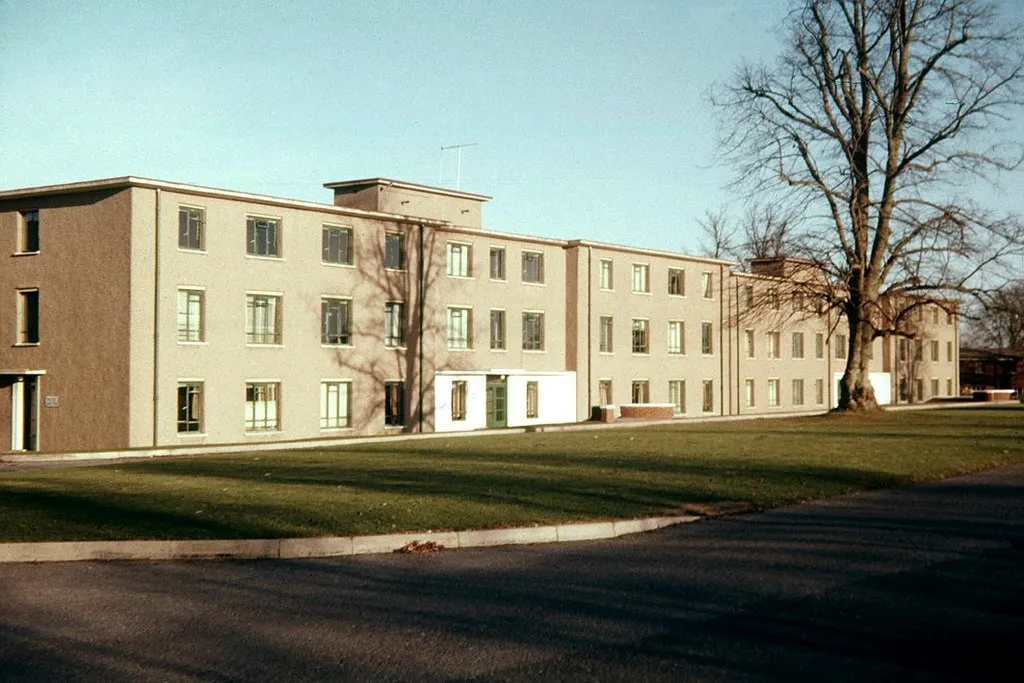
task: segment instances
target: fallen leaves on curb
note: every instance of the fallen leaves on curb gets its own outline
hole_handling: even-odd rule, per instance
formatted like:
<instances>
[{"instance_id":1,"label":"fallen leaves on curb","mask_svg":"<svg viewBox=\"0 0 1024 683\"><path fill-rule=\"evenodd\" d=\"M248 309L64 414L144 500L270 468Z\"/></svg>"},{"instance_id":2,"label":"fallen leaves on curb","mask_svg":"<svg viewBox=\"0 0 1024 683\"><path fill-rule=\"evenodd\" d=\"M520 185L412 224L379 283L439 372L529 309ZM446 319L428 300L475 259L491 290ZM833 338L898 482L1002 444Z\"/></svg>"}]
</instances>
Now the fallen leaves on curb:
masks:
<instances>
[{"instance_id":1,"label":"fallen leaves on curb","mask_svg":"<svg viewBox=\"0 0 1024 683\"><path fill-rule=\"evenodd\" d=\"M713 503L693 503L681 505L681 509L688 514L694 514L706 517L736 514L740 514L757 510L757 508L753 503L745 501L721 501Z\"/></svg>"},{"instance_id":2,"label":"fallen leaves on curb","mask_svg":"<svg viewBox=\"0 0 1024 683\"><path fill-rule=\"evenodd\" d=\"M412 541L406 545L395 550L394 553L415 554L423 554L443 551L446 548L441 544L431 541Z\"/></svg>"}]
</instances>

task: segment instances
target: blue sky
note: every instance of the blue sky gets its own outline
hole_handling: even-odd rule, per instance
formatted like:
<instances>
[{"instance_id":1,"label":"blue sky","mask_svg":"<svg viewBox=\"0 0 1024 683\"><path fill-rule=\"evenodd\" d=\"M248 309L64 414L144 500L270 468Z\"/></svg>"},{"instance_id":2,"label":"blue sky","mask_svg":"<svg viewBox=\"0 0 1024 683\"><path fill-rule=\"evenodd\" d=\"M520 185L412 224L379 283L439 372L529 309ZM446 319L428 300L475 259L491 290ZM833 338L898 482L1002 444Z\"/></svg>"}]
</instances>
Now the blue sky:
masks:
<instances>
[{"instance_id":1,"label":"blue sky","mask_svg":"<svg viewBox=\"0 0 1024 683\"><path fill-rule=\"evenodd\" d=\"M672 0L664 2L501 1L455 2L278 0L82 1L0 0L0 189L124 175L133 175L325 202L331 199L321 183L376 175L454 187L457 155L441 146L476 142L462 153L461 189L493 196L483 215L486 228L561 238L583 238L694 253L698 247L697 221L707 210L738 201L725 187L732 174L715 163L716 125L706 94L712 80L727 77L742 59L770 61L779 47L771 30L786 9L783 0Z\"/></svg>"}]
</instances>

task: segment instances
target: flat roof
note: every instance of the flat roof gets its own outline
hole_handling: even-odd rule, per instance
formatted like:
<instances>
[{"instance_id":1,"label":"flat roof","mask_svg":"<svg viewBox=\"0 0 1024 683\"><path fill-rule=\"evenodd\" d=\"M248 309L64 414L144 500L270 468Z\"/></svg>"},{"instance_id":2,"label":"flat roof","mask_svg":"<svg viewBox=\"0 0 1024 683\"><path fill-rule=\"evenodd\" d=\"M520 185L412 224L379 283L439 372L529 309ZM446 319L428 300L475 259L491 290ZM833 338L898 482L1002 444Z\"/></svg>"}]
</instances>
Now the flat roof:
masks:
<instances>
[{"instance_id":1,"label":"flat roof","mask_svg":"<svg viewBox=\"0 0 1024 683\"><path fill-rule=\"evenodd\" d=\"M416 183L381 177L374 177L354 180L324 183L323 187L330 189L339 189L355 191L375 186L383 186L434 194L442 195L483 202L491 200L491 196Z\"/></svg>"}]
</instances>

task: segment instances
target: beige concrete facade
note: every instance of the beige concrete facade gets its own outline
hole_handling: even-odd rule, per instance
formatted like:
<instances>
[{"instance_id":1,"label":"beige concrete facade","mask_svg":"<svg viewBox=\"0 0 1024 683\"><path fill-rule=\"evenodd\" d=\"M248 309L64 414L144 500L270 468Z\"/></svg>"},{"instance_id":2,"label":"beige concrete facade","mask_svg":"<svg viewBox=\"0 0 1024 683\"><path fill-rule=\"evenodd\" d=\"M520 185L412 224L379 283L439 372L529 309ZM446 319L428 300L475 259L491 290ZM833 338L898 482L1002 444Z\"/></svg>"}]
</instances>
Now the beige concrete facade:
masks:
<instances>
[{"instance_id":1,"label":"beige concrete facade","mask_svg":"<svg viewBox=\"0 0 1024 683\"><path fill-rule=\"evenodd\" d=\"M744 310L748 285L760 299L781 279L733 272L729 262L586 241L571 242L483 230L480 211L488 196L381 179L328 183L334 203L322 204L129 177L0 192L0 234L8 252L0 252L0 326L11 339L0 347L0 450L62 451L264 442L586 420L599 404L667 404L679 417L825 410L834 402L840 329L829 316L782 306L777 314ZM889 381L893 399L923 400L958 392L956 320L923 308L919 323L921 352L878 340L875 361ZM24 323L27 304L38 305L38 322ZM29 224L38 228L38 243L24 241ZM24 341L26 323L38 334L38 342Z\"/></svg>"}]
</instances>

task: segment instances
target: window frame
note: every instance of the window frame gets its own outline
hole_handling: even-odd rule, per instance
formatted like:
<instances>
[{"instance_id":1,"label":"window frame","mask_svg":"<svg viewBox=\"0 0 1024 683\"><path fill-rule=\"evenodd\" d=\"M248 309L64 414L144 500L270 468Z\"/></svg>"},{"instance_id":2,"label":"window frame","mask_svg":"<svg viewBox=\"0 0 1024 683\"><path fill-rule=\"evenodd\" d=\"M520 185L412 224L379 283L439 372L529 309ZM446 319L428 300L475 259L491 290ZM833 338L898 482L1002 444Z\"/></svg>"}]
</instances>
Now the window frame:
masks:
<instances>
[{"instance_id":1,"label":"window frame","mask_svg":"<svg viewBox=\"0 0 1024 683\"><path fill-rule=\"evenodd\" d=\"M800 331L795 331L791 333L791 357L794 359L804 359L805 355L804 332Z\"/></svg>"},{"instance_id":2,"label":"window frame","mask_svg":"<svg viewBox=\"0 0 1024 683\"><path fill-rule=\"evenodd\" d=\"M15 346L37 346L41 344L41 297L39 288L22 288L16 290L15 335Z\"/></svg>"},{"instance_id":3,"label":"window frame","mask_svg":"<svg viewBox=\"0 0 1024 683\"><path fill-rule=\"evenodd\" d=\"M750 408L756 408L756 383L754 378L745 378L744 383L744 391L745 407Z\"/></svg>"},{"instance_id":4,"label":"window frame","mask_svg":"<svg viewBox=\"0 0 1024 683\"><path fill-rule=\"evenodd\" d=\"M766 357L769 359L781 359L781 335L779 331L772 330L766 332Z\"/></svg>"},{"instance_id":5,"label":"window frame","mask_svg":"<svg viewBox=\"0 0 1024 683\"><path fill-rule=\"evenodd\" d=\"M18 255L33 255L41 252L41 226L39 209L28 209L17 212L17 221L16 248L14 253Z\"/></svg>"},{"instance_id":6,"label":"window frame","mask_svg":"<svg viewBox=\"0 0 1024 683\"><path fill-rule=\"evenodd\" d=\"M545 351L545 344L546 338L545 329L544 312L540 311L523 311L521 319L522 325L522 350L525 352L541 352ZM528 318L536 321L537 339L530 339L528 344L527 332L528 326Z\"/></svg>"},{"instance_id":7,"label":"window frame","mask_svg":"<svg viewBox=\"0 0 1024 683\"><path fill-rule=\"evenodd\" d=\"M614 353L614 316L599 316L599 353L611 354Z\"/></svg>"},{"instance_id":8,"label":"window frame","mask_svg":"<svg viewBox=\"0 0 1024 683\"><path fill-rule=\"evenodd\" d=\"M631 379L631 404L637 405L650 404L650 383L649 379L643 378Z\"/></svg>"},{"instance_id":9,"label":"window frame","mask_svg":"<svg viewBox=\"0 0 1024 683\"><path fill-rule=\"evenodd\" d=\"M631 292L639 294L651 294L650 283L650 263L635 262L631 264Z\"/></svg>"},{"instance_id":10,"label":"window frame","mask_svg":"<svg viewBox=\"0 0 1024 683\"><path fill-rule=\"evenodd\" d=\"M781 382L779 378L776 377L767 379L767 408L778 408L781 404Z\"/></svg>"},{"instance_id":11,"label":"window frame","mask_svg":"<svg viewBox=\"0 0 1024 683\"><path fill-rule=\"evenodd\" d=\"M354 232L353 227L327 223L321 225L321 263L328 265L350 267L354 266ZM338 259L331 258L331 251L338 251ZM334 234L337 233L337 248L334 249Z\"/></svg>"},{"instance_id":12,"label":"window frame","mask_svg":"<svg viewBox=\"0 0 1024 683\"><path fill-rule=\"evenodd\" d=\"M501 247L491 246L489 249L489 279L493 281L507 281L506 256L506 247ZM495 274L497 262L498 275ZM499 257L496 262L495 257Z\"/></svg>"},{"instance_id":13,"label":"window frame","mask_svg":"<svg viewBox=\"0 0 1024 683\"><path fill-rule=\"evenodd\" d=\"M282 259L282 239L283 233L281 217L264 216L249 214L246 218L246 256L251 258L272 259ZM259 241L260 222L266 223L263 239ZM262 253L260 249L265 249L267 253ZM272 224L274 231L269 230Z\"/></svg>"},{"instance_id":14,"label":"window frame","mask_svg":"<svg viewBox=\"0 0 1024 683\"><path fill-rule=\"evenodd\" d=\"M330 431L352 429L352 379L321 379L320 386L320 404L319 425L320 431ZM335 411L331 412L331 388L335 389ZM345 387L344 402L342 399L341 387ZM344 407L344 415L340 414L339 409Z\"/></svg>"},{"instance_id":15,"label":"window frame","mask_svg":"<svg viewBox=\"0 0 1024 683\"><path fill-rule=\"evenodd\" d=\"M405 302L397 301L386 301L384 305L384 332L383 334L384 346L388 348L406 348L406 335Z\"/></svg>"},{"instance_id":16,"label":"window frame","mask_svg":"<svg viewBox=\"0 0 1024 683\"><path fill-rule=\"evenodd\" d=\"M472 256L472 244L464 242L458 242L448 241L446 244L446 276L452 278L473 279Z\"/></svg>"},{"instance_id":17,"label":"window frame","mask_svg":"<svg viewBox=\"0 0 1024 683\"><path fill-rule=\"evenodd\" d=\"M715 412L714 403L714 379L702 379L702 413L706 414Z\"/></svg>"},{"instance_id":18,"label":"window frame","mask_svg":"<svg viewBox=\"0 0 1024 683\"><path fill-rule=\"evenodd\" d=\"M336 347L349 347L354 346L353 321L353 298L330 295L321 295L321 315L320 320L321 346ZM335 318L341 321L338 329L332 333L328 325L330 318L326 317L331 311L332 305L343 305L345 314L343 319L335 313Z\"/></svg>"},{"instance_id":19,"label":"window frame","mask_svg":"<svg viewBox=\"0 0 1024 683\"><path fill-rule=\"evenodd\" d=\"M406 409L405 382L401 380L384 380L384 421L385 427L405 427Z\"/></svg>"},{"instance_id":20,"label":"window frame","mask_svg":"<svg viewBox=\"0 0 1024 683\"><path fill-rule=\"evenodd\" d=\"M685 336L685 321L681 320L669 320L667 330L667 353L670 355L685 355L686 351ZM674 340L673 329L678 327L678 334Z\"/></svg>"},{"instance_id":21,"label":"window frame","mask_svg":"<svg viewBox=\"0 0 1024 683\"><path fill-rule=\"evenodd\" d=\"M489 314L489 348L493 351L507 351L507 318L505 309L490 309ZM495 335L496 320L500 334L497 338Z\"/></svg>"},{"instance_id":22,"label":"window frame","mask_svg":"<svg viewBox=\"0 0 1024 683\"><path fill-rule=\"evenodd\" d=\"M176 390L176 435L181 436L200 436L205 435L204 384L204 380L178 379ZM184 394L185 401L183 405L182 399ZM195 427L190 429L190 425Z\"/></svg>"},{"instance_id":23,"label":"window frame","mask_svg":"<svg viewBox=\"0 0 1024 683\"><path fill-rule=\"evenodd\" d=\"M525 392L526 406L525 405L526 412L525 417L528 419L539 419L539 381L530 380L526 382Z\"/></svg>"},{"instance_id":24,"label":"window frame","mask_svg":"<svg viewBox=\"0 0 1024 683\"><path fill-rule=\"evenodd\" d=\"M701 355L707 357L714 356L714 334L712 321L701 321Z\"/></svg>"},{"instance_id":25,"label":"window frame","mask_svg":"<svg viewBox=\"0 0 1024 683\"><path fill-rule=\"evenodd\" d=\"M674 415L682 415L686 414L686 383L685 379L675 379L669 380L668 391L669 402L673 404L674 411Z\"/></svg>"},{"instance_id":26,"label":"window frame","mask_svg":"<svg viewBox=\"0 0 1024 683\"><path fill-rule=\"evenodd\" d=\"M545 285L545 273L544 252L532 250L521 250L521 283L533 285ZM536 264L536 273L532 273L531 263ZM531 279L535 276L538 279Z\"/></svg>"},{"instance_id":27,"label":"window frame","mask_svg":"<svg viewBox=\"0 0 1024 683\"><path fill-rule=\"evenodd\" d=\"M702 271L701 276L701 289L702 299L709 300L714 300L714 290L713 273L710 271Z\"/></svg>"},{"instance_id":28,"label":"window frame","mask_svg":"<svg viewBox=\"0 0 1024 683\"><path fill-rule=\"evenodd\" d=\"M176 320L177 326L176 336L178 344L190 344L205 343L205 287L179 286L177 290L177 316ZM192 312L192 295L196 295L198 309L194 316L197 320L195 327L190 324L193 317ZM184 313L186 326L182 327L182 295L185 295L185 308Z\"/></svg>"},{"instance_id":29,"label":"window frame","mask_svg":"<svg viewBox=\"0 0 1024 683\"><path fill-rule=\"evenodd\" d=\"M686 285L685 276L686 270L681 268L675 268L669 267L667 279L667 295L677 297L686 297Z\"/></svg>"},{"instance_id":30,"label":"window frame","mask_svg":"<svg viewBox=\"0 0 1024 683\"><path fill-rule=\"evenodd\" d=\"M647 318L633 318L631 325L631 350L632 354L643 354L645 355L650 353L650 320Z\"/></svg>"},{"instance_id":31,"label":"window frame","mask_svg":"<svg viewBox=\"0 0 1024 683\"><path fill-rule=\"evenodd\" d=\"M473 350L473 337L472 306L451 305L446 308L446 341L448 350L462 351ZM457 321L458 327L453 327Z\"/></svg>"},{"instance_id":32,"label":"window frame","mask_svg":"<svg viewBox=\"0 0 1024 683\"><path fill-rule=\"evenodd\" d=\"M385 271L393 271L398 272L407 270L407 254L405 234L397 231L385 231L384 236L384 244L383 263Z\"/></svg>"},{"instance_id":33,"label":"window frame","mask_svg":"<svg viewBox=\"0 0 1024 683\"><path fill-rule=\"evenodd\" d=\"M755 330L748 328L744 330L744 342L746 358L749 359L754 359L756 356L756 349Z\"/></svg>"},{"instance_id":34,"label":"window frame","mask_svg":"<svg viewBox=\"0 0 1024 683\"><path fill-rule=\"evenodd\" d=\"M614 264L612 259L600 259L598 274L599 275L598 288L602 291L614 291Z\"/></svg>"},{"instance_id":35,"label":"window frame","mask_svg":"<svg viewBox=\"0 0 1024 683\"><path fill-rule=\"evenodd\" d=\"M791 383L791 402L793 406L801 406L805 405L804 392L804 378L792 378Z\"/></svg>"},{"instance_id":36,"label":"window frame","mask_svg":"<svg viewBox=\"0 0 1024 683\"><path fill-rule=\"evenodd\" d=\"M273 292L246 292L246 309L245 324L246 346L283 346L283 294ZM257 300L263 300L267 303L274 301L273 324L269 332L265 329L259 331L256 318L255 311L258 307ZM273 341L264 341L268 338Z\"/></svg>"},{"instance_id":37,"label":"window frame","mask_svg":"<svg viewBox=\"0 0 1024 683\"><path fill-rule=\"evenodd\" d=\"M281 431L281 380L245 380L245 417L243 425L245 434L264 433ZM260 402L266 407L273 403L273 420L270 419L270 411L265 409L263 419L256 419L256 407ZM257 396L257 392L266 392L268 396L273 393L273 398L265 397L261 399ZM250 403L252 407L250 412Z\"/></svg>"},{"instance_id":38,"label":"window frame","mask_svg":"<svg viewBox=\"0 0 1024 683\"><path fill-rule=\"evenodd\" d=\"M179 250L193 252L206 252L206 212L205 207L181 204L178 213L178 235L177 246ZM193 218L195 218L194 240L196 244L192 246L193 230ZM191 216L193 211L198 216Z\"/></svg>"},{"instance_id":39,"label":"window frame","mask_svg":"<svg viewBox=\"0 0 1024 683\"><path fill-rule=\"evenodd\" d=\"M450 420L453 422L464 422L467 418L467 407L468 385L466 380L453 380L452 383L450 397Z\"/></svg>"}]
</instances>

